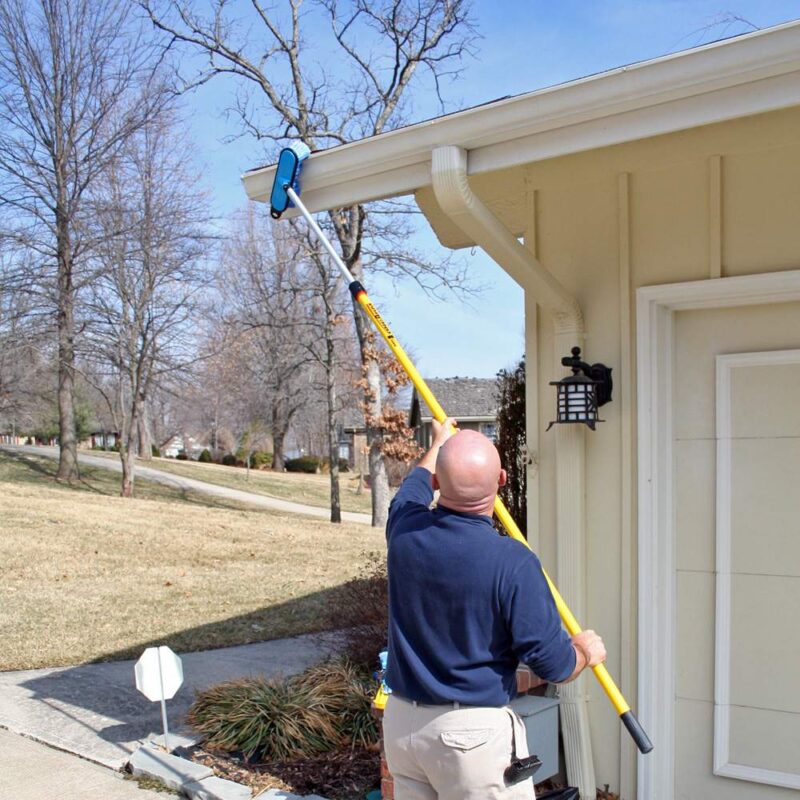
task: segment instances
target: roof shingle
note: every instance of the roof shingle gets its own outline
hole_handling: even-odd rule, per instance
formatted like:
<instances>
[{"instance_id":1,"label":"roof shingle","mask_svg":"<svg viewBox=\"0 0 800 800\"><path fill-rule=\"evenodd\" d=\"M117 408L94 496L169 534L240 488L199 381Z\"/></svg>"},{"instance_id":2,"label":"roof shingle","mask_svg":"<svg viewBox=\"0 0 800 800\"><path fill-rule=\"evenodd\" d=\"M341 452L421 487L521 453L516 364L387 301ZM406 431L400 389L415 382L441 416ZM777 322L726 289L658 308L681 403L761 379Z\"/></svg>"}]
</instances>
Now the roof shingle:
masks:
<instances>
[{"instance_id":1,"label":"roof shingle","mask_svg":"<svg viewBox=\"0 0 800 800\"><path fill-rule=\"evenodd\" d=\"M456 418L479 417L495 418L498 410L497 391L497 384L494 378L447 377L425 379L428 386L447 414ZM422 422L432 420L432 413L423 399L419 399Z\"/></svg>"}]
</instances>

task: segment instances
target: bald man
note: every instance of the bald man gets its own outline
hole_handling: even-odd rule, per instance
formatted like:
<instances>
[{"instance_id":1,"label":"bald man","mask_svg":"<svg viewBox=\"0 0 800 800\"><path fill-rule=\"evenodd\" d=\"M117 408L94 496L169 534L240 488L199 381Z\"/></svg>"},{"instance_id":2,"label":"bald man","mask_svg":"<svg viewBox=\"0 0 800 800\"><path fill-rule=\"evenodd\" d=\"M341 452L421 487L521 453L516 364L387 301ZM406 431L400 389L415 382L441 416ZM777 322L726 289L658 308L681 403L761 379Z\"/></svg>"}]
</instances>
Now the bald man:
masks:
<instances>
[{"instance_id":1,"label":"bald man","mask_svg":"<svg viewBox=\"0 0 800 800\"><path fill-rule=\"evenodd\" d=\"M534 798L532 778L508 786L503 775L515 754L518 759L528 755L524 725L508 705L516 693L516 667L521 661L545 681L560 683L575 679L584 668L601 663L606 656L602 640L591 630L571 639L563 629L537 557L519 542L497 534L491 523L496 492L507 480L496 449L488 438L470 429L453 434L454 419L440 425L434 423L434 444L402 484L391 505L387 527L390 619L387 682L392 690L384 715L384 744L396 800L517 800ZM431 510L434 489L439 491L438 504Z\"/></svg>"}]
</instances>

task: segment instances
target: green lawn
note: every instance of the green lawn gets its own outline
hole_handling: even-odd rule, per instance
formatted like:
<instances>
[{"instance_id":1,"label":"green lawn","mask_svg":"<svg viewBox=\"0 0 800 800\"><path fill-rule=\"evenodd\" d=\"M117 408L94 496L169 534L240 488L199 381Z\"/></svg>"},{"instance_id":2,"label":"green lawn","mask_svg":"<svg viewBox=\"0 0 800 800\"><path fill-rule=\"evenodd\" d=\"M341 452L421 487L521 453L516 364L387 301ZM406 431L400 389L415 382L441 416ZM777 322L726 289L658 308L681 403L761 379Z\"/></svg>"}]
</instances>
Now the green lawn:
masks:
<instances>
[{"instance_id":1,"label":"green lawn","mask_svg":"<svg viewBox=\"0 0 800 800\"><path fill-rule=\"evenodd\" d=\"M137 460L137 464L182 476L240 490L319 507L330 507L330 479L328 475L274 472L267 470L251 470L248 478L246 469L163 458L157 458L150 461ZM351 473L340 473L340 487L342 510L366 513L371 513L371 493L366 487L358 494L358 476ZM93 451L90 455L113 455Z\"/></svg>"},{"instance_id":2,"label":"green lawn","mask_svg":"<svg viewBox=\"0 0 800 800\"><path fill-rule=\"evenodd\" d=\"M326 611L337 586L359 573L365 565L383 556L383 532L362 524L335 525L320 519L244 507L218 499L138 480L136 499L118 497L118 474L83 467L83 480L71 487L54 483L55 460L0 451L0 562L4 565L0 588L0 671L136 657L150 643L163 643L183 652L295 635L329 627Z\"/></svg>"}]
</instances>

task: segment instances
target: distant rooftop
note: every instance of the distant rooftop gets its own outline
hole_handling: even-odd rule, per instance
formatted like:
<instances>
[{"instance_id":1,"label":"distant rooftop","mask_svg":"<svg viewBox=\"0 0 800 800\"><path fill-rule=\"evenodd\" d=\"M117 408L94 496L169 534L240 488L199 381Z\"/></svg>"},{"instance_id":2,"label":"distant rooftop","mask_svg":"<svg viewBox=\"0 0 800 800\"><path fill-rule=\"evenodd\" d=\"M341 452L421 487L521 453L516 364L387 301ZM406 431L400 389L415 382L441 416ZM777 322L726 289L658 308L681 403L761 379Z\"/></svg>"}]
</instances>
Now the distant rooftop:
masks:
<instances>
[{"instance_id":1,"label":"distant rooftop","mask_svg":"<svg viewBox=\"0 0 800 800\"><path fill-rule=\"evenodd\" d=\"M476 418L495 419L498 411L497 390L497 381L493 378L477 378L456 376L444 378L425 378L426 382L436 398L449 416L461 419ZM415 413L415 407L418 403L421 421L426 422L431 420L433 416L426 403L418 397L415 389L412 399L411 413L412 419Z\"/></svg>"}]
</instances>

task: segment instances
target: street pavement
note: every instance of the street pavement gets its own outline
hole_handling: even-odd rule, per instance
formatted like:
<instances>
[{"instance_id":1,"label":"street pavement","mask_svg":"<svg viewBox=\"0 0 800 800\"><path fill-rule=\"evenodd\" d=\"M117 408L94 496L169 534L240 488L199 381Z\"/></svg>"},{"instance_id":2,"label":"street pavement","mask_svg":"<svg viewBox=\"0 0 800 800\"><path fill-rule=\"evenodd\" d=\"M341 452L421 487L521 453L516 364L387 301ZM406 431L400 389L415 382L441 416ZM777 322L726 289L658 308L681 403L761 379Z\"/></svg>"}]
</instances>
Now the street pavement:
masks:
<instances>
[{"instance_id":1,"label":"street pavement","mask_svg":"<svg viewBox=\"0 0 800 800\"><path fill-rule=\"evenodd\" d=\"M165 800L166 794L140 789L135 782L125 780L122 775L67 753L46 746L6 730L0 729L0 797L4 800Z\"/></svg>"},{"instance_id":2,"label":"street pavement","mask_svg":"<svg viewBox=\"0 0 800 800\"><path fill-rule=\"evenodd\" d=\"M245 503L255 507L330 519L330 510L326 508L311 506L222 486L161 471L154 467L146 467L136 464L136 476L161 483L182 490L188 490ZM79 451L79 463L98 468L121 472L120 460L95 456ZM2 445L0 449L51 458L58 458L58 447ZM371 518L368 514L342 511L342 521L366 524L371 524Z\"/></svg>"}]
</instances>

